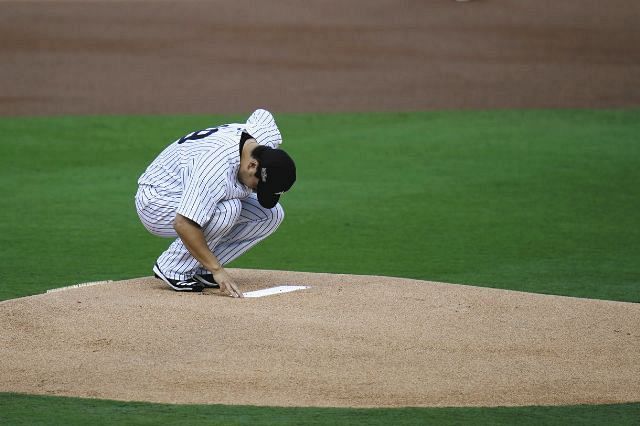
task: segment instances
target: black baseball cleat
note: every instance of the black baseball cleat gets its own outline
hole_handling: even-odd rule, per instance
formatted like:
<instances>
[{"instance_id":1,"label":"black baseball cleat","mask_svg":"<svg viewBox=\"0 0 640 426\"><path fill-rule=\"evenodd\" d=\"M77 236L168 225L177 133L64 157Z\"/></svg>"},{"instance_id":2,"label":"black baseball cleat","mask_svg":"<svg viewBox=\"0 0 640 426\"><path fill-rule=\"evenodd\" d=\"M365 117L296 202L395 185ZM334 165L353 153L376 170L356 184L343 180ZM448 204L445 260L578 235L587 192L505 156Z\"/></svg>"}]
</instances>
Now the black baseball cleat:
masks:
<instances>
[{"instance_id":1,"label":"black baseball cleat","mask_svg":"<svg viewBox=\"0 0 640 426\"><path fill-rule=\"evenodd\" d=\"M210 288L219 288L219 284L215 281L213 275L211 274L195 274L193 278L203 284L205 287Z\"/></svg>"},{"instance_id":2,"label":"black baseball cleat","mask_svg":"<svg viewBox=\"0 0 640 426\"><path fill-rule=\"evenodd\" d=\"M205 286L200 282L192 278L185 280L177 280L166 277L161 271L156 262L153 268L153 271L156 278L160 279L176 291L202 292Z\"/></svg>"}]
</instances>

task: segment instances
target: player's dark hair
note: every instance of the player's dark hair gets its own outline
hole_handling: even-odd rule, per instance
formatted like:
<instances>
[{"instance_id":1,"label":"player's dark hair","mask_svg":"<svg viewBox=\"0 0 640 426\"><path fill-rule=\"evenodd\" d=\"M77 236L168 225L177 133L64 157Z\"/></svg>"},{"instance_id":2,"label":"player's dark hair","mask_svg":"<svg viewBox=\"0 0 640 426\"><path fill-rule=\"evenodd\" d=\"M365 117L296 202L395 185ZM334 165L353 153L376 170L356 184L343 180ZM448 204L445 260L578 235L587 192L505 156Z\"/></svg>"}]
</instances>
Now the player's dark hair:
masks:
<instances>
[{"instance_id":1,"label":"player's dark hair","mask_svg":"<svg viewBox=\"0 0 640 426\"><path fill-rule=\"evenodd\" d=\"M242 132L240 142L241 145L245 145L243 144L249 139L255 139L250 134L246 132Z\"/></svg>"},{"instance_id":2,"label":"player's dark hair","mask_svg":"<svg viewBox=\"0 0 640 426\"><path fill-rule=\"evenodd\" d=\"M258 145L253 149L251 153L251 157L258 161L258 166L255 175L259 180L261 177L260 171L260 167L262 156L262 154L266 151L270 149L269 147L261 145Z\"/></svg>"}]
</instances>

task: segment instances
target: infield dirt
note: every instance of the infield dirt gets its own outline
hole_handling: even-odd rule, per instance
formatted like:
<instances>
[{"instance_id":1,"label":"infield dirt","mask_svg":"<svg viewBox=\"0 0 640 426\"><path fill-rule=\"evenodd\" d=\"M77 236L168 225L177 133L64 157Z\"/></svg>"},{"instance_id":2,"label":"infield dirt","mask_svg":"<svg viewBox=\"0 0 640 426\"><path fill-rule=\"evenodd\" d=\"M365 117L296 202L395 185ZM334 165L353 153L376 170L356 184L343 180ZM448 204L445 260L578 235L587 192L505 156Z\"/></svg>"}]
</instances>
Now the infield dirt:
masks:
<instances>
[{"instance_id":1,"label":"infield dirt","mask_svg":"<svg viewBox=\"0 0 640 426\"><path fill-rule=\"evenodd\" d=\"M153 277L97 285L7 301L0 304L0 320L4 327L0 339L0 391L177 403L208 403L292 406L394 407L399 406L497 406L614 403L640 400L640 304L541 295L396 278L254 270L230 270L245 291L285 284L311 285L311 289L254 299L231 299L208 289L203 295L176 293Z\"/></svg>"}]
</instances>

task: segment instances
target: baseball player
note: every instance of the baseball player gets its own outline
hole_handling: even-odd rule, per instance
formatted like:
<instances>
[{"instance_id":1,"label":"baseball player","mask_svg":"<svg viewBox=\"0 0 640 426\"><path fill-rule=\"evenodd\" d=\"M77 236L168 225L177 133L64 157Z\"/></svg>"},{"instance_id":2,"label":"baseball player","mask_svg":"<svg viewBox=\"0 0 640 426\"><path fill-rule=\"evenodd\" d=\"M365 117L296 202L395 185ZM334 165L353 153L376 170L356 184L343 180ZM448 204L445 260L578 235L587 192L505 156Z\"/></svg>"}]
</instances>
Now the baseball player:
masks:
<instances>
[{"instance_id":1,"label":"baseball player","mask_svg":"<svg viewBox=\"0 0 640 426\"><path fill-rule=\"evenodd\" d=\"M155 276L177 291L202 291L204 287L218 287L231 297L243 297L242 292L223 266L240 256L275 231L284 218L284 211L278 202L280 195L291 188L296 178L295 163L286 152L278 148L282 141L280 132L271 113L259 108L243 123L226 124L190 133L169 145L148 167L138 180L138 189L135 199L136 209L142 223L149 232L160 237L177 237L165 252L160 255L153 268Z\"/></svg>"}]
</instances>

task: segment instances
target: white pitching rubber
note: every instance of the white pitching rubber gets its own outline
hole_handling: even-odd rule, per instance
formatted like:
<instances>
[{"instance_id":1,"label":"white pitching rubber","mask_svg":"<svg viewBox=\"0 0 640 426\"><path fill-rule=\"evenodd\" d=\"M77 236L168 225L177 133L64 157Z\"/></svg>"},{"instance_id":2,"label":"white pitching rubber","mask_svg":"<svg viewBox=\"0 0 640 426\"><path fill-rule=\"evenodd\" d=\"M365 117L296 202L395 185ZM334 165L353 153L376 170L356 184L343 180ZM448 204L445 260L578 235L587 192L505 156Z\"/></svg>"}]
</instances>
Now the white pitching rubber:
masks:
<instances>
[{"instance_id":1,"label":"white pitching rubber","mask_svg":"<svg viewBox=\"0 0 640 426\"><path fill-rule=\"evenodd\" d=\"M254 298L267 296L271 295L285 293L300 290L311 288L309 286L289 285L282 285L284 286L279 286L243 293L245 298Z\"/></svg>"}]
</instances>

